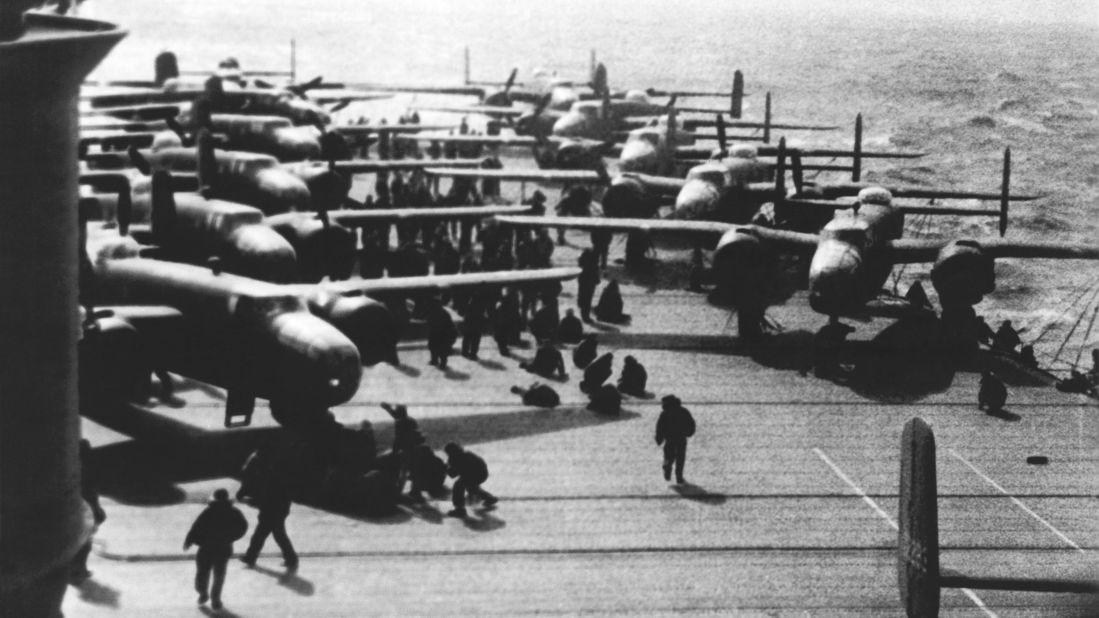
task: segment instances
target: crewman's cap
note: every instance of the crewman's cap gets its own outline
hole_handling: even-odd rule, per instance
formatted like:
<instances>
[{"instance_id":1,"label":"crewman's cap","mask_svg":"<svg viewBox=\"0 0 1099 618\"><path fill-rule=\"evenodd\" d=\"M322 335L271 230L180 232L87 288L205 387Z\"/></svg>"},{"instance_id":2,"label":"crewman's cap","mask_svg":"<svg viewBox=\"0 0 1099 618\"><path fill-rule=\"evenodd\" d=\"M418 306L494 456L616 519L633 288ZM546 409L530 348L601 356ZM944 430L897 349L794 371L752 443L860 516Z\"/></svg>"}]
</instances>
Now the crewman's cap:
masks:
<instances>
[{"instance_id":1,"label":"crewman's cap","mask_svg":"<svg viewBox=\"0 0 1099 618\"><path fill-rule=\"evenodd\" d=\"M229 501L229 494L227 490L223 488L219 488L213 492L213 497L215 501Z\"/></svg>"},{"instance_id":2,"label":"crewman's cap","mask_svg":"<svg viewBox=\"0 0 1099 618\"><path fill-rule=\"evenodd\" d=\"M681 403L680 399L674 395L667 395L661 399L663 406L668 407L678 407Z\"/></svg>"}]
</instances>

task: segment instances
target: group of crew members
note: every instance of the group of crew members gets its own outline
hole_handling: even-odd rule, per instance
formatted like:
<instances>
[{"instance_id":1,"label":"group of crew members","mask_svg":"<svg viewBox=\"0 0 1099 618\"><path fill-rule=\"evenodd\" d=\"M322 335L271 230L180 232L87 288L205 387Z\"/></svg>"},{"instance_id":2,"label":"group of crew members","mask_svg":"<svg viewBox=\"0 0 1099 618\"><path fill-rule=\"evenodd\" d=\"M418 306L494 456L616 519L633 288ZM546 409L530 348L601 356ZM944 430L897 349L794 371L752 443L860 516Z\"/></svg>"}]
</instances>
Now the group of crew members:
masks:
<instances>
[{"instance_id":1,"label":"group of crew members","mask_svg":"<svg viewBox=\"0 0 1099 618\"><path fill-rule=\"evenodd\" d=\"M486 148L484 144L475 142L464 143L429 141L426 149L420 149L417 139L394 139L394 133L383 130L378 131L377 137L368 135L357 138L350 146L361 158L369 158L371 154L371 147L376 144L377 158L381 160L422 159L426 158L435 159L478 158L485 154ZM466 118L462 118L458 128L448 130L448 136L463 135L477 136L484 133L471 129ZM413 110L401 115L396 123L401 125L420 124L420 118L417 112ZM362 116L350 122L350 126L369 124L370 120ZM389 122L384 118L380 118L377 124L384 127ZM485 134L494 135L491 124L489 129Z\"/></svg>"}]
</instances>

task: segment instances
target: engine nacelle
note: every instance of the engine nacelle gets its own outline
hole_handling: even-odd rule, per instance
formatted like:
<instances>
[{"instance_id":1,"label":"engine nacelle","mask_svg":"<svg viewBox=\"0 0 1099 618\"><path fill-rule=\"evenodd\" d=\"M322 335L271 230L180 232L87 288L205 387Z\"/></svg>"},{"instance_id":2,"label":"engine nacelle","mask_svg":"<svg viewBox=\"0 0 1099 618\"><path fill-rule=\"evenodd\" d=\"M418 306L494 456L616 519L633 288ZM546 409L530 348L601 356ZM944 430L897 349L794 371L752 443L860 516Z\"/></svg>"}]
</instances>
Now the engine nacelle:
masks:
<instances>
[{"instance_id":1,"label":"engine nacelle","mask_svg":"<svg viewBox=\"0 0 1099 618\"><path fill-rule=\"evenodd\" d=\"M994 260L983 251L979 244L973 241L960 240L950 243L941 250L931 272L932 282L943 306L974 305L981 301L984 295L995 290Z\"/></svg>"},{"instance_id":2,"label":"engine nacelle","mask_svg":"<svg viewBox=\"0 0 1099 618\"><path fill-rule=\"evenodd\" d=\"M321 221L312 215L301 213L287 213L267 218L267 223L292 245L296 254L300 279L305 282L318 282L326 275L335 280L346 279L351 275L356 258L356 238L352 230L336 225L325 227Z\"/></svg>"},{"instance_id":3,"label":"engine nacelle","mask_svg":"<svg viewBox=\"0 0 1099 618\"><path fill-rule=\"evenodd\" d=\"M396 349L402 329L400 321L380 302L364 296L351 297L326 294L319 294L309 300L308 305L311 312L332 324L355 344L363 364L372 365L382 362L391 362L396 360Z\"/></svg>"},{"instance_id":4,"label":"engine nacelle","mask_svg":"<svg viewBox=\"0 0 1099 618\"><path fill-rule=\"evenodd\" d=\"M224 257L226 270L246 276L266 281L281 283L290 283L296 281L298 274L298 261L295 250L286 239L265 225L247 225L238 227L230 233L224 245L218 248L218 252Z\"/></svg>"},{"instance_id":5,"label":"engine nacelle","mask_svg":"<svg viewBox=\"0 0 1099 618\"><path fill-rule=\"evenodd\" d=\"M655 209L651 204L644 186L638 179L630 177L616 177L605 191L602 202L604 215L608 217L641 218L652 217L655 213Z\"/></svg>"},{"instance_id":6,"label":"engine nacelle","mask_svg":"<svg viewBox=\"0 0 1099 618\"><path fill-rule=\"evenodd\" d=\"M151 365L145 353L139 333L129 322L121 318L111 316L97 319L86 328L78 344L79 364L79 387L81 411L86 412L101 402L122 401L147 392Z\"/></svg>"},{"instance_id":7,"label":"engine nacelle","mask_svg":"<svg viewBox=\"0 0 1099 618\"><path fill-rule=\"evenodd\" d=\"M713 264L716 281L725 298L740 310L761 311L766 307L770 280L776 265L776 256L759 238L742 228L735 228L726 232L719 241L714 251Z\"/></svg>"}]
</instances>

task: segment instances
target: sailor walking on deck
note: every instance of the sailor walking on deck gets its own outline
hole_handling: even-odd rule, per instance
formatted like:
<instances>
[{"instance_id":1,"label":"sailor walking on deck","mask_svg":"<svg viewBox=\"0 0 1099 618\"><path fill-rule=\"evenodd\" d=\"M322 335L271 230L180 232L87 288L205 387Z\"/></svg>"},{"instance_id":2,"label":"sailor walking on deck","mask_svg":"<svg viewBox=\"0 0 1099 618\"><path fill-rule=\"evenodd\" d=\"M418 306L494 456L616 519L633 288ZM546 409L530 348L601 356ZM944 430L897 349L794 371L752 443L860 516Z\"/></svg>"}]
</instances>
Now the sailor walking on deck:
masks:
<instances>
[{"instance_id":1,"label":"sailor walking on deck","mask_svg":"<svg viewBox=\"0 0 1099 618\"><path fill-rule=\"evenodd\" d=\"M672 394L662 398L662 411L657 423L655 439L657 445L664 445L663 475L666 480L670 480L673 462L675 466L676 484L685 484L683 475L687 442L688 438L694 435L696 429L696 425L692 415L681 403L680 399Z\"/></svg>"}]
</instances>

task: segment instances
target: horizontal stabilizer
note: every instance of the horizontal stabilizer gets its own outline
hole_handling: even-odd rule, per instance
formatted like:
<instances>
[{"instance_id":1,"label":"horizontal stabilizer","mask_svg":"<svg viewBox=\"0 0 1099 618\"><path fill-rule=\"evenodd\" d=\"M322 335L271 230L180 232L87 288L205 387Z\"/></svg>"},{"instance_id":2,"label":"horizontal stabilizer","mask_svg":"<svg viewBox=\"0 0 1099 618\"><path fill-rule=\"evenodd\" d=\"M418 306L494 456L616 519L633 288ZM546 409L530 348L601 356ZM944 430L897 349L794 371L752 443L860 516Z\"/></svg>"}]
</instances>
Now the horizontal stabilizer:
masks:
<instances>
[{"instance_id":1,"label":"horizontal stabilizer","mask_svg":"<svg viewBox=\"0 0 1099 618\"><path fill-rule=\"evenodd\" d=\"M473 218L481 218L500 215L521 215L530 211L530 206L465 206L457 207L347 210L328 211L328 218L334 223L350 227L360 226L380 222L394 222L414 220L429 220L444 219L449 220ZM279 218L284 215L274 215Z\"/></svg>"},{"instance_id":2,"label":"horizontal stabilizer","mask_svg":"<svg viewBox=\"0 0 1099 618\"><path fill-rule=\"evenodd\" d=\"M495 169L444 169L440 167L429 167L424 171L430 176L473 178L489 178L501 180L531 182L567 182L590 183L602 182L599 173L589 170L577 170Z\"/></svg>"},{"instance_id":3,"label":"horizontal stabilizer","mask_svg":"<svg viewBox=\"0 0 1099 618\"><path fill-rule=\"evenodd\" d=\"M483 159L466 159L391 159L377 160L373 159L334 161L329 164L332 169L352 174L359 173L372 173L380 171L419 169L466 168L477 168L483 163Z\"/></svg>"},{"instance_id":4,"label":"horizontal stabilizer","mask_svg":"<svg viewBox=\"0 0 1099 618\"><path fill-rule=\"evenodd\" d=\"M457 129L457 125L431 124L370 124L368 125L343 125L330 127L329 131L347 135L353 135L387 133L417 133L423 131L435 131Z\"/></svg>"},{"instance_id":5,"label":"horizontal stabilizer","mask_svg":"<svg viewBox=\"0 0 1099 618\"><path fill-rule=\"evenodd\" d=\"M891 152L875 151L861 151L830 149L798 148L786 148L787 154L797 154L803 158L812 157L850 157L859 156L863 158L888 158L907 159L924 157L928 153L908 151L895 151ZM759 156L777 156L778 148L770 146L761 146L758 150Z\"/></svg>"},{"instance_id":6,"label":"horizontal stabilizer","mask_svg":"<svg viewBox=\"0 0 1099 618\"><path fill-rule=\"evenodd\" d=\"M436 111L450 113L477 113L487 115L490 117L507 117L518 118L527 111L519 108L508 108L500 106L469 106L465 107L459 106L413 106L419 111Z\"/></svg>"},{"instance_id":7,"label":"horizontal stabilizer","mask_svg":"<svg viewBox=\"0 0 1099 618\"><path fill-rule=\"evenodd\" d=\"M552 268L523 270L468 273L449 275L434 275L411 277L399 277L328 282L317 285L290 285L281 287L298 290L308 295L320 291L344 295L370 295L390 293L405 293L421 291L437 291L472 287L503 286L552 281L561 281L578 278L580 272L580 268Z\"/></svg>"}]
</instances>

